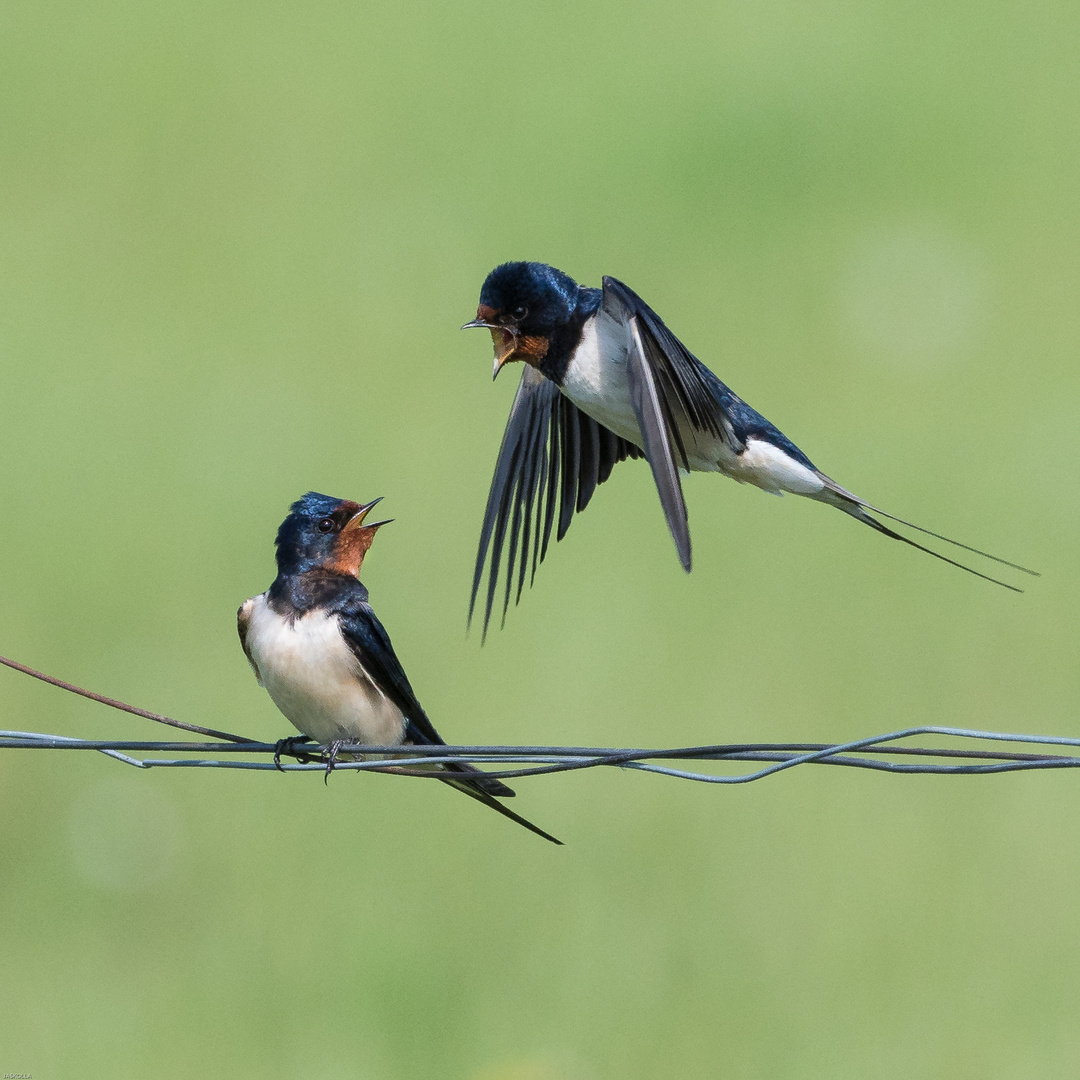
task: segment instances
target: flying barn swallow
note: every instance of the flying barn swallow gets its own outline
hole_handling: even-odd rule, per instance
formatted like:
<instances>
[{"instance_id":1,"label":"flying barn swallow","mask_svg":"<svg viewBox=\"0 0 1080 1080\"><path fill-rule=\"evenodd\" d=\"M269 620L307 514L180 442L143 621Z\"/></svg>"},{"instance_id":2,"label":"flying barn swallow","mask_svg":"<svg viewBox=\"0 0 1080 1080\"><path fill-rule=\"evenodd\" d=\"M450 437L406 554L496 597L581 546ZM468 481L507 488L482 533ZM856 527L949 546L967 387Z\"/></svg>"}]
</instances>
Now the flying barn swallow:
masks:
<instances>
[{"instance_id":1,"label":"flying barn swallow","mask_svg":"<svg viewBox=\"0 0 1080 1080\"><path fill-rule=\"evenodd\" d=\"M363 505L310 492L293 504L276 537L277 576L267 591L246 601L237 612L240 641L258 680L287 719L310 740L328 746L330 767L343 744L394 745L444 745L413 691L386 632L368 602L368 591L357 577L365 556L382 521L365 524L366 517L380 499ZM496 801L516 794L504 783L463 762L436 766L443 781L557 845L560 841Z\"/></svg>"},{"instance_id":2,"label":"flying barn swallow","mask_svg":"<svg viewBox=\"0 0 1080 1080\"><path fill-rule=\"evenodd\" d=\"M581 512L617 462L642 456L648 460L681 564L688 573L691 567L691 543L679 472L718 472L776 495L797 494L834 506L875 530L1013 591L1023 591L930 549L878 521L871 513L1030 575L1035 572L882 511L846 489L819 470L792 441L733 392L673 335L657 314L632 290L613 277L604 277L602 289L581 286L559 269L536 262L507 262L493 269L483 284L476 318L462 328L488 328L494 343L494 376L511 361L526 364L502 441L484 516L469 611L471 621L489 553L490 563L484 622L485 635L491 615L504 549L507 545L504 620L516 577L516 599L520 599L531 555L532 577L545 555L557 515L556 540L563 539L575 510Z\"/></svg>"}]
</instances>

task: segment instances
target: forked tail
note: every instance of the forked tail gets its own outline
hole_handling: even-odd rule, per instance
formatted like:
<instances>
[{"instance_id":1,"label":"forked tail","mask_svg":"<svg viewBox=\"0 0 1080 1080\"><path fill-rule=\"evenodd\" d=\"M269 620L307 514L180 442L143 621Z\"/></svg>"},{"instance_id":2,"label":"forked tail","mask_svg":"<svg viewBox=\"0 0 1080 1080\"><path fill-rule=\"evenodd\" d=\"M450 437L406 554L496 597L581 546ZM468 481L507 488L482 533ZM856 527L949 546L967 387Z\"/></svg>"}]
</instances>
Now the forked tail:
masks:
<instances>
[{"instance_id":1,"label":"forked tail","mask_svg":"<svg viewBox=\"0 0 1080 1080\"><path fill-rule=\"evenodd\" d=\"M951 565L1012 591L1020 593L1024 590L951 558L906 536L877 520L870 512L959 548L1034 577L1041 576L1038 572L1001 557L943 535L886 512L866 502L837 484L829 478L822 476L827 488L817 498L838 508L890 538L898 540Z\"/></svg>"},{"instance_id":2,"label":"forked tail","mask_svg":"<svg viewBox=\"0 0 1080 1080\"><path fill-rule=\"evenodd\" d=\"M505 797L513 796L514 792L495 778L484 779L485 774L480 770L464 763L456 764L444 767L450 772L470 774L467 778L442 775L439 778L449 785L487 806L513 821L554 844L562 846L562 842L523 817L510 810L496 799L492 792L499 793Z\"/></svg>"}]
</instances>

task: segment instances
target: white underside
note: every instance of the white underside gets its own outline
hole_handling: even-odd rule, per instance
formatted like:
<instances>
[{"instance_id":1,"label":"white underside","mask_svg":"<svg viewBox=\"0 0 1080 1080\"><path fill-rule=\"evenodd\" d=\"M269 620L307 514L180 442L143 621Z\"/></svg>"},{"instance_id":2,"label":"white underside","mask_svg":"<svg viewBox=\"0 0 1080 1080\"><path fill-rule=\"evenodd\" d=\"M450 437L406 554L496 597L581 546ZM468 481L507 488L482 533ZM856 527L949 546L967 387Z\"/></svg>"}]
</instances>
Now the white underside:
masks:
<instances>
[{"instance_id":1,"label":"white underside","mask_svg":"<svg viewBox=\"0 0 1080 1080\"><path fill-rule=\"evenodd\" d=\"M246 645L257 667L259 680L282 713L301 732L320 744L343 740L379 745L397 745L403 741L405 720L400 710L378 689L341 635L338 617L315 611L291 621L271 610L264 593L246 603L249 614Z\"/></svg>"},{"instance_id":2,"label":"white underside","mask_svg":"<svg viewBox=\"0 0 1080 1080\"><path fill-rule=\"evenodd\" d=\"M642 448L643 440L631 403L627 374L626 331L621 323L601 309L594 318L586 322L581 343L572 357L561 390L576 406L621 437ZM788 455L780 448L764 440L750 439L742 453L734 454L722 440L714 436L686 429L681 432L691 471L719 471L742 483L748 483L774 494L791 493L813 497L827 487L819 474Z\"/></svg>"}]
</instances>

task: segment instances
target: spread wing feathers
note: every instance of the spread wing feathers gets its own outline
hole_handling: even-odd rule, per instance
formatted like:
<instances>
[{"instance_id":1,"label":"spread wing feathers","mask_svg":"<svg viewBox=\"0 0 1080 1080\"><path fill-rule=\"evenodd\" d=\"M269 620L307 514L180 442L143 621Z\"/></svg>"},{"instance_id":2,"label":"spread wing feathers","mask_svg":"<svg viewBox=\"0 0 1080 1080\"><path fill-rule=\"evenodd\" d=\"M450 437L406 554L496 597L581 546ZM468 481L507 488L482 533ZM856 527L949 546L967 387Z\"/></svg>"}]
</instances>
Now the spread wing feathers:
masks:
<instances>
[{"instance_id":1,"label":"spread wing feathers","mask_svg":"<svg viewBox=\"0 0 1080 1080\"><path fill-rule=\"evenodd\" d=\"M723 439L734 452L739 453L745 447L730 418L718 402L712 374L670 331L659 316L628 286L614 278L604 276L602 307L612 316L628 324L636 317L645 356L659 383L670 410L681 412L691 428ZM681 438L673 431L673 440L680 453L683 467L690 471Z\"/></svg>"},{"instance_id":2,"label":"spread wing feathers","mask_svg":"<svg viewBox=\"0 0 1080 1080\"><path fill-rule=\"evenodd\" d=\"M691 545L686 507L674 454L677 449L685 464L686 456L679 433L679 423L672 404L672 394L664 392L664 369L650 363L651 348L645 343L638 317L633 315L629 323L630 342L627 371L631 402L642 434L646 452L665 516L684 570L691 571Z\"/></svg>"},{"instance_id":3,"label":"spread wing feathers","mask_svg":"<svg viewBox=\"0 0 1080 1080\"><path fill-rule=\"evenodd\" d=\"M597 486L608 478L616 462L642 456L642 450L621 438L577 408L559 390L557 386L532 367L526 366L507 422L487 502L474 573L468 620L471 624L486 564L490 563L484 609L483 637L487 632L493 609L505 550L506 562L502 617L504 622L516 581L515 603L520 599L527 574L532 582L538 564L544 560L557 516L556 540L562 540L576 511L586 508Z\"/></svg>"}]
</instances>

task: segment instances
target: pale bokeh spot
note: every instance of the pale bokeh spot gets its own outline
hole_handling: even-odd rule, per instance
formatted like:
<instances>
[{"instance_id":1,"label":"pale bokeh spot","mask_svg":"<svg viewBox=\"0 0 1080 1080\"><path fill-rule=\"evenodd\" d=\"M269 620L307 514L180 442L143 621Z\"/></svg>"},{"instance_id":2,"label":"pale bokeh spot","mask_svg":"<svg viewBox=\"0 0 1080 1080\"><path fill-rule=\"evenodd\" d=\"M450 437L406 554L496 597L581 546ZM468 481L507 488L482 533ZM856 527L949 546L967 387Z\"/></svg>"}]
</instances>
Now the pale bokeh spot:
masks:
<instances>
[{"instance_id":1,"label":"pale bokeh spot","mask_svg":"<svg viewBox=\"0 0 1080 1080\"><path fill-rule=\"evenodd\" d=\"M154 781L146 774L132 778L110 777L86 787L75 798L70 813L68 827L68 846L73 867L80 877L98 888L117 891L136 891L150 888L166 879L173 872L182 846L183 828L181 815L173 802L152 785Z\"/></svg>"},{"instance_id":2,"label":"pale bokeh spot","mask_svg":"<svg viewBox=\"0 0 1080 1080\"><path fill-rule=\"evenodd\" d=\"M541 1059L527 1059L505 1061L485 1067L471 1075L470 1080L568 1080L580 1074L576 1072L572 1073L565 1068L557 1066L552 1062Z\"/></svg>"},{"instance_id":3,"label":"pale bokeh spot","mask_svg":"<svg viewBox=\"0 0 1080 1080\"><path fill-rule=\"evenodd\" d=\"M863 235L850 249L840 273L840 306L842 318L854 336L856 352L867 358L906 367L933 368L956 364L974 353L985 331L989 309L989 275L983 257L974 245L948 228L926 222L910 222L878 227Z\"/></svg>"},{"instance_id":4,"label":"pale bokeh spot","mask_svg":"<svg viewBox=\"0 0 1080 1080\"><path fill-rule=\"evenodd\" d=\"M565 1080L566 1073L557 1070L547 1063L536 1061L525 1061L523 1062L501 1062L497 1065L489 1065L472 1075L471 1080Z\"/></svg>"}]
</instances>

